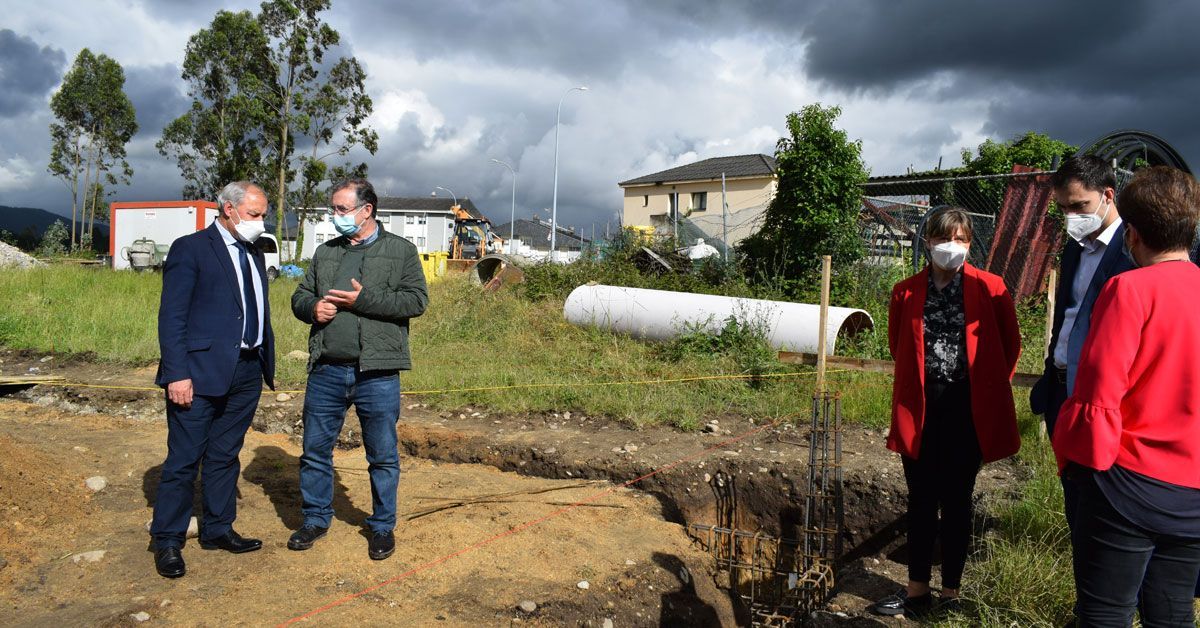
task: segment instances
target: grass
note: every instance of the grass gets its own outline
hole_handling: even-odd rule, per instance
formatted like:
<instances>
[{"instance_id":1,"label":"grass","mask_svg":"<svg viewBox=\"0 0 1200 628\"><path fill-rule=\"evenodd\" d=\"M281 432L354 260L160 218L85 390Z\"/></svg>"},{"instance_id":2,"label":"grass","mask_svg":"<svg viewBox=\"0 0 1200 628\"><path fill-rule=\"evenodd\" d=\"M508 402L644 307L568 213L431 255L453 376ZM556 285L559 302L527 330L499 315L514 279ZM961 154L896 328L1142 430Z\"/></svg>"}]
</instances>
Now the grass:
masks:
<instances>
[{"instance_id":1,"label":"grass","mask_svg":"<svg viewBox=\"0 0 1200 628\"><path fill-rule=\"evenodd\" d=\"M736 379L654 385L604 385L610 382L659 380L697 376L742 375L750 369L738 355L689 351L668 358L660 347L605 332L571 326L562 318L562 302L554 299L525 300L510 292L484 293L462 280L448 279L431 285L431 310L411 323L414 370L401 376L405 390L422 391L553 383L567 386L424 394L422 400L440 408L485 407L497 412L572 412L611 417L632 426L663 424L694 430L709 419L735 415L767 419L807 414L813 381L811 369L795 368L772 361L754 366L754 372L797 375L752 383ZM0 344L17 349L80 355L103 362L131 365L153 364L158 358L156 322L161 276L66 266L53 266L0 274ZM306 351L308 327L291 316L289 302L297 281L280 278L271 284L272 319L277 341L277 385L282 388L301 387L305 381L304 362L284 357L293 350ZM833 374L859 384L847 397L845 413L850 421L879 427L887 424L887 377Z\"/></svg>"}]
</instances>

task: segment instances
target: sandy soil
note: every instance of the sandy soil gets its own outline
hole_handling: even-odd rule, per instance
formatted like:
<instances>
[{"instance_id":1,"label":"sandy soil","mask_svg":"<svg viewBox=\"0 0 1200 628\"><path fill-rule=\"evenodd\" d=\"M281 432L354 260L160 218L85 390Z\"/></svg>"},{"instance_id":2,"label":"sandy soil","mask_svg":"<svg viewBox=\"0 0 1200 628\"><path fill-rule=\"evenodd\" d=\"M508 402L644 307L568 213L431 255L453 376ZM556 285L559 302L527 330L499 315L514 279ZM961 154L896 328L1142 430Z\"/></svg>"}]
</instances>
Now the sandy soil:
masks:
<instances>
[{"instance_id":1,"label":"sandy soil","mask_svg":"<svg viewBox=\"0 0 1200 628\"><path fill-rule=\"evenodd\" d=\"M361 526L370 506L370 490L361 449L337 452L336 521L329 535L308 552L291 552L284 547L289 531L300 523L296 473L298 449L286 436L250 432L242 455L238 531L264 539L264 550L242 555L200 550L193 540L185 549L189 575L169 581L154 574L146 527L165 447L165 428L160 422L140 422L74 413L7 399L0 401L0 554L7 564L0 572L0 625L113 625L134 623L133 614L145 611L154 622L181 625L274 625L396 577L413 569L613 486L606 483L527 478L480 465L445 464L409 459L404 462L396 555L385 561L369 561ZM663 521L657 501L633 490L617 489L588 505L386 585L309 620L320 625L577 625L612 618L616 626L732 622L729 605L712 586L710 559L694 547L679 525ZM109 486L94 495L84 485L84 479L96 475L106 476ZM417 515L464 498L484 501ZM686 602L698 585L713 603ZM73 559L94 549L106 552L95 562ZM540 607L530 615L515 609L526 598Z\"/></svg>"}]
</instances>

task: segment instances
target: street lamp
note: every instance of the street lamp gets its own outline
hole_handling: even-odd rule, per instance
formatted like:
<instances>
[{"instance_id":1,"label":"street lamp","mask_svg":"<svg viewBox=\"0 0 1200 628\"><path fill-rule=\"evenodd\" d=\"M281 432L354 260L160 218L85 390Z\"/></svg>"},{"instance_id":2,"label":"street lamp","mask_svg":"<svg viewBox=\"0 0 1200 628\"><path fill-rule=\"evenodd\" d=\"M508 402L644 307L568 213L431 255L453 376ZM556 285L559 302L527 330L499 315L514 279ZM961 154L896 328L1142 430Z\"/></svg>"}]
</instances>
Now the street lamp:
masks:
<instances>
[{"instance_id":1,"label":"street lamp","mask_svg":"<svg viewBox=\"0 0 1200 628\"><path fill-rule=\"evenodd\" d=\"M451 194L454 206L457 206L458 204L456 197L453 191L452 191L447 188L440 186L435 186L435 190L432 194L432 196L436 197L436 190L438 189L443 190Z\"/></svg>"},{"instance_id":2,"label":"street lamp","mask_svg":"<svg viewBox=\"0 0 1200 628\"><path fill-rule=\"evenodd\" d=\"M568 89L560 99L557 111L555 133L554 172L553 194L551 224L550 260L555 259L556 234L557 187L558 179L559 128L561 117L561 108L566 96L573 91L587 91L589 87L583 86L579 86Z\"/></svg>"},{"instance_id":3,"label":"street lamp","mask_svg":"<svg viewBox=\"0 0 1200 628\"><path fill-rule=\"evenodd\" d=\"M515 248L515 193L517 181L517 175L514 169L506 162L494 158L489 161L506 167L509 170L513 178L512 183L512 208L510 224L509 253L515 255L516 253Z\"/></svg>"}]
</instances>

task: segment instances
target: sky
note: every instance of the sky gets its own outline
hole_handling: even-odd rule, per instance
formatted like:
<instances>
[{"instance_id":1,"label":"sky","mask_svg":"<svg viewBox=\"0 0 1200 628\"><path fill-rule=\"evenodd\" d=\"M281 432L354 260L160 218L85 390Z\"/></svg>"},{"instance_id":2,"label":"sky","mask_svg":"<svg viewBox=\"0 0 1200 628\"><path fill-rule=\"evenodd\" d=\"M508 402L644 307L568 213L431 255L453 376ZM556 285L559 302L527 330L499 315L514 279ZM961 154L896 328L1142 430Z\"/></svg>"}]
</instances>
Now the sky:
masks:
<instances>
[{"instance_id":1,"label":"sky","mask_svg":"<svg viewBox=\"0 0 1200 628\"><path fill-rule=\"evenodd\" d=\"M374 110L370 123L380 136L378 153L350 156L366 163L380 195L424 196L441 186L471 200L497 224L508 222L513 179L490 159L506 161L517 170L517 218L547 217L552 203L556 112L560 98L558 220L588 233L592 225L617 224L623 196L616 182L710 157L773 151L789 113L815 102L842 107L841 126L861 144L871 174L888 175L960 164L960 150L1034 130L1079 145L1121 128L1155 132L1200 168L1200 124L1195 122L1200 93L1199 3L1184 0L1055 2L805 0L654 0L440 0L433 2L334 0L325 20L342 34L337 55L353 55L364 65ZM218 9L257 11L258 3L240 0L0 0L0 205L40 207L70 215L70 194L61 182L48 174L50 98L81 48L109 55L123 65L141 130L127 148L135 177L115 195L121 201L178 199L183 185L176 165L154 149L164 126L191 105L179 71L188 37L209 24Z\"/></svg>"}]
</instances>

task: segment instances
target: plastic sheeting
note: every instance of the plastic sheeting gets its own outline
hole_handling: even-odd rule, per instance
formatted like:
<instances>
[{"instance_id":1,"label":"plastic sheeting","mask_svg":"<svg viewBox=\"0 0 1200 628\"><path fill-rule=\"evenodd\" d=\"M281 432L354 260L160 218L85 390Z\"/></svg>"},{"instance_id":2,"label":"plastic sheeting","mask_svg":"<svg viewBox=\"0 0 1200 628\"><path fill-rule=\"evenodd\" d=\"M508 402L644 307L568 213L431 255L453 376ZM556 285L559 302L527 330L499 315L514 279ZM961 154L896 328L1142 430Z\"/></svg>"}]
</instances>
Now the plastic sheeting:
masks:
<instances>
[{"instance_id":1,"label":"plastic sheeting","mask_svg":"<svg viewBox=\"0 0 1200 628\"><path fill-rule=\"evenodd\" d=\"M594 326L648 340L669 340L698 327L717 334L731 316L739 322L763 329L770 344L778 350L811 353L817 351L821 309L818 305L589 284L576 288L569 296L564 307L564 316L568 322L581 326ZM835 354L836 340L840 334L852 334L873 327L873 320L865 310L830 306L826 331L827 355Z\"/></svg>"}]
</instances>

